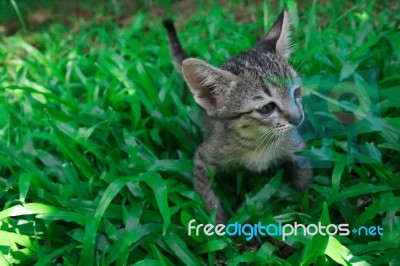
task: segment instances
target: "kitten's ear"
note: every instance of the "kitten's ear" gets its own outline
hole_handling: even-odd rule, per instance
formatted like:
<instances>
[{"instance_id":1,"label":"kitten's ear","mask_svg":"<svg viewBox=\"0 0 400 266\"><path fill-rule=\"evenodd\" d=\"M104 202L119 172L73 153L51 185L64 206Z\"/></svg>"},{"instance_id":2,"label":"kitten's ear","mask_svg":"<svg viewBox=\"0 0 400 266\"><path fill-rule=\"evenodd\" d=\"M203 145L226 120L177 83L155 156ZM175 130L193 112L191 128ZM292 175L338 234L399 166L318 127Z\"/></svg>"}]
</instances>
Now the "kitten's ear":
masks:
<instances>
[{"instance_id":1,"label":"kitten's ear","mask_svg":"<svg viewBox=\"0 0 400 266\"><path fill-rule=\"evenodd\" d=\"M253 48L263 52L275 52L287 59L290 55L292 51L292 47L290 43L290 30L291 24L286 11L282 11L278 18L273 25L264 39L257 43Z\"/></svg>"},{"instance_id":2,"label":"kitten's ear","mask_svg":"<svg viewBox=\"0 0 400 266\"><path fill-rule=\"evenodd\" d=\"M195 101L206 110L209 115L215 114L223 105L226 99L227 94L231 87L235 85L238 77L231 73L207 64L207 63L197 59L190 58L184 60L182 64L182 72L186 81L194 96Z\"/></svg>"}]
</instances>

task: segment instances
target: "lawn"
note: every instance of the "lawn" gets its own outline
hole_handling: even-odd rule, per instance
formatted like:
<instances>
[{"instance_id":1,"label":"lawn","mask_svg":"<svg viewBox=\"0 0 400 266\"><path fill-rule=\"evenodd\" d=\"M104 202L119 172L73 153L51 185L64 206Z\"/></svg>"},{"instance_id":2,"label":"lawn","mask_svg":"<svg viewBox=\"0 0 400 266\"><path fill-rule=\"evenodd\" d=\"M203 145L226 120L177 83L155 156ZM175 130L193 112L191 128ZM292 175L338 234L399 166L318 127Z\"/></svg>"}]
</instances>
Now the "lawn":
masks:
<instances>
[{"instance_id":1,"label":"lawn","mask_svg":"<svg viewBox=\"0 0 400 266\"><path fill-rule=\"evenodd\" d=\"M237 265L241 264L276 265L400 265L400 18L398 1L347 1L343 3L280 1L239 1L198 3L194 1L136 3L126 7L127 1L83 1L78 16L74 7L48 14L55 2L41 0L35 7L27 1L9 1L0 3L0 212L0 265ZM314 165L312 183L305 192L296 192L278 171L273 177L251 176L241 171L228 173L221 179L215 178L223 204L231 217L230 222L251 223L349 224L350 228L381 226L383 234L336 236L289 236L284 240L278 236L257 236L249 242L245 237L188 235L188 222L194 218L199 223L215 223L215 213L208 214L200 197L192 188L193 154L202 139L202 111L195 103L182 77L174 68L161 20L166 16L174 17L186 53L217 66L230 56L250 48L269 28L284 7L288 12L293 24L293 42L296 46L290 61L303 79L306 121L301 129L308 147L301 155L311 159ZM44 10L45 24L38 26L27 17L31 9ZM8 25L18 25L9 31Z\"/></svg>"}]
</instances>

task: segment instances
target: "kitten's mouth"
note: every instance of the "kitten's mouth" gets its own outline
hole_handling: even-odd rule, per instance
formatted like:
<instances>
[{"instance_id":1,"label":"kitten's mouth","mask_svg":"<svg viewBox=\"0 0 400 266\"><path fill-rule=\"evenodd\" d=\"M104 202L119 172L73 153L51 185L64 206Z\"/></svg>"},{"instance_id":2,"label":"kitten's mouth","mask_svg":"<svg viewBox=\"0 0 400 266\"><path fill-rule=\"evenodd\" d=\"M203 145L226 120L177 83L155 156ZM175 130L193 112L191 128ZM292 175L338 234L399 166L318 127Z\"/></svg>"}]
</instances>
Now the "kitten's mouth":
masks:
<instances>
[{"instance_id":1,"label":"kitten's mouth","mask_svg":"<svg viewBox=\"0 0 400 266\"><path fill-rule=\"evenodd\" d=\"M288 127L284 127L274 128L274 130L275 134L280 135L284 135L291 132L297 128L297 126L286 126Z\"/></svg>"},{"instance_id":2,"label":"kitten's mouth","mask_svg":"<svg viewBox=\"0 0 400 266\"><path fill-rule=\"evenodd\" d=\"M270 125L260 124L262 125L255 125L245 124L243 125L239 125L237 128L243 135L252 138L268 135L271 137L273 136L277 137L286 135L288 134L297 128L297 127L292 125L290 126L285 126L283 125L275 127L271 127Z\"/></svg>"}]
</instances>

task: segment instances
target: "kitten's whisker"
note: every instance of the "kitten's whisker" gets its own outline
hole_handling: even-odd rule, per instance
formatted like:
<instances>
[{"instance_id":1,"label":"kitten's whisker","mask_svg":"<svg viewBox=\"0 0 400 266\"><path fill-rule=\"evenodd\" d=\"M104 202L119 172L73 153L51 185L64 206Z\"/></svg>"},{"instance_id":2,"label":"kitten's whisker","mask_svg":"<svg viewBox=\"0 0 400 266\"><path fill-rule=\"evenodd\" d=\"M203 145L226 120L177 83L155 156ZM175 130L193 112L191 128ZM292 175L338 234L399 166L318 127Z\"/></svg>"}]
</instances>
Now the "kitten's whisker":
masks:
<instances>
[{"instance_id":1,"label":"kitten's whisker","mask_svg":"<svg viewBox=\"0 0 400 266\"><path fill-rule=\"evenodd\" d=\"M266 148L272 144L276 136L273 134L269 139L266 144L265 144L261 153L264 153L265 148ZM268 152L269 154L269 151Z\"/></svg>"},{"instance_id":2,"label":"kitten's whisker","mask_svg":"<svg viewBox=\"0 0 400 266\"><path fill-rule=\"evenodd\" d=\"M277 142L276 139L274 143L272 143L271 147L271 151L274 158L275 158L275 147ZM278 136L277 139L279 138Z\"/></svg>"},{"instance_id":3,"label":"kitten's whisker","mask_svg":"<svg viewBox=\"0 0 400 266\"><path fill-rule=\"evenodd\" d=\"M281 139L281 136L278 136L275 142L274 157L276 156L276 152Z\"/></svg>"},{"instance_id":4,"label":"kitten's whisker","mask_svg":"<svg viewBox=\"0 0 400 266\"><path fill-rule=\"evenodd\" d=\"M267 132L260 137L257 141L261 138L263 138L262 140L253 153L252 152L251 161L252 161L255 155L259 148L268 137L271 133L272 135L272 131L269 131Z\"/></svg>"},{"instance_id":5,"label":"kitten's whisker","mask_svg":"<svg viewBox=\"0 0 400 266\"><path fill-rule=\"evenodd\" d=\"M268 140L264 146L262 152L260 153L264 153L265 148L269 147L274 141L276 137L274 132L271 131L271 135L270 135Z\"/></svg>"},{"instance_id":6,"label":"kitten's whisker","mask_svg":"<svg viewBox=\"0 0 400 266\"><path fill-rule=\"evenodd\" d=\"M235 122L229 125L228 128L229 129L233 128L235 126L240 124L241 122L242 121L239 121Z\"/></svg>"},{"instance_id":7,"label":"kitten's whisker","mask_svg":"<svg viewBox=\"0 0 400 266\"><path fill-rule=\"evenodd\" d=\"M300 67L303 67L301 66L305 63L303 62L307 62L306 61L304 58L301 63L297 66L295 70L297 70L295 71L301 73Z\"/></svg>"},{"instance_id":8,"label":"kitten's whisker","mask_svg":"<svg viewBox=\"0 0 400 266\"><path fill-rule=\"evenodd\" d=\"M267 138L270 133L271 132L267 132L265 133L259 138L258 138L257 142L261 139L262 139L258 146L257 147L255 151L257 151L257 150Z\"/></svg>"},{"instance_id":9,"label":"kitten's whisker","mask_svg":"<svg viewBox=\"0 0 400 266\"><path fill-rule=\"evenodd\" d=\"M273 155L274 153L274 159L276 156L276 150L280 140L281 136L279 135L278 134L276 141L275 140L275 145Z\"/></svg>"},{"instance_id":10,"label":"kitten's whisker","mask_svg":"<svg viewBox=\"0 0 400 266\"><path fill-rule=\"evenodd\" d=\"M307 121L311 121L309 117L310 116L305 113L304 114L304 120Z\"/></svg>"},{"instance_id":11,"label":"kitten's whisker","mask_svg":"<svg viewBox=\"0 0 400 266\"><path fill-rule=\"evenodd\" d=\"M258 142L261 138L262 138L267 134L272 133L272 131L267 131L269 132L264 133L262 136L257 139Z\"/></svg>"},{"instance_id":12,"label":"kitten's whisker","mask_svg":"<svg viewBox=\"0 0 400 266\"><path fill-rule=\"evenodd\" d=\"M247 145L250 140L250 138L244 137L243 138L243 139L240 144L240 148L244 147L242 146L246 144ZM244 148L246 148L245 146Z\"/></svg>"}]
</instances>

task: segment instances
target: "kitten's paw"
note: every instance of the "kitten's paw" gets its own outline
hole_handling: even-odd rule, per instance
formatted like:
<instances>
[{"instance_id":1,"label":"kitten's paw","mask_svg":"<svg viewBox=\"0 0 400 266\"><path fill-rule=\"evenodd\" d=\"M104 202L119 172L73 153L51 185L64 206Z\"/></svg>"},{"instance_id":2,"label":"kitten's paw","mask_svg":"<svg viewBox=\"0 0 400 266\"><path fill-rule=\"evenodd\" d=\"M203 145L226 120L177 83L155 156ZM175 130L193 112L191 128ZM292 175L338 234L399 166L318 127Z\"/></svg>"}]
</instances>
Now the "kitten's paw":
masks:
<instances>
[{"instance_id":1,"label":"kitten's paw","mask_svg":"<svg viewBox=\"0 0 400 266\"><path fill-rule=\"evenodd\" d=\"M312 169L310 168L300 168L298 169L297 170L297 175L295 180L294 181L293 185L295 189L299 191L303 191L311 184L312 174Z\"/></svg>"}]
</instances>

